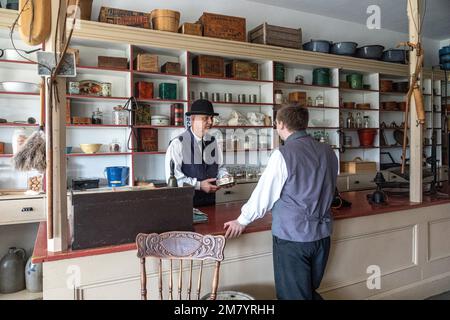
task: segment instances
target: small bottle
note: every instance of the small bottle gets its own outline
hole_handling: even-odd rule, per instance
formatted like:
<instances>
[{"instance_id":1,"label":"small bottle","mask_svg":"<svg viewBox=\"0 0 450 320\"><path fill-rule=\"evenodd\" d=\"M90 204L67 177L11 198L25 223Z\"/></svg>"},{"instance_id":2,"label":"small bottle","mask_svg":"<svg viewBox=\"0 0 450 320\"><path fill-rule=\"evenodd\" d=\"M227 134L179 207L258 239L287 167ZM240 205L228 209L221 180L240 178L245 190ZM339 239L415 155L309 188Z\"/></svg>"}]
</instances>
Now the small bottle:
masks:
<instances>
[{"instance_id":1,"label":"small bottle","mask_svg":"<svg viewBox=\"0 0 450 320\"><path fill-rule=\"evenodd\" d=\"M274 99L275 104L282 104L283 102L283 94L282 90L275 90L275 94Z\"/></svg>"},{"instance_id":2,"label":"small bottle","mask_svg":"<svg viewBox=\"0 0 450 320\"><path fill-rule=\"evenodd\" d=\"M352 113L351 114L349 111L348 116L346 120L346 127L350 129L353 128L354 128L354 119Z\"/></svg>"},{"instance_id":3,"label":"small bottle","mask_svg":"<svg viewBox=\"0 0 450 320\"><path fill-rule=\"evenodd\" d=\"M356 128L362 128L363 122L362 124L362 120L361 113L359 112L357 112L355 121L356 123Z\"/></svg>"},{"instance_id":4,"label":"small bottle","mask_svg":"<svg viewBox=\"0 0 450 320\"><path fill-rule=\"evenodd\" d=\"M324 99L322 95L318 95L320 96L317 96L315 100L316 104L317 107L321 107L324 106Z\"/></svg>"},{"instance_id":5,"label":"small bottle","mask_svg":"<svg viewBox=\"0 0 450 320\"><path fill-rule=\"evenodd\" d=\"M313 105L313 101L311 97L308 97L307 100L307 105L308 107L312 107Z\"/></svg>"},{"instance_id":6,"label":"small bottle","mask_svg":"<svg viewBox=\"0 0 450 320\"><path fill-rule=\"evenodd\" d=\"M369 116L364 116L363 123L363 127L366 128L370 128L370 123Z\"/></svg>"}]
</instances>

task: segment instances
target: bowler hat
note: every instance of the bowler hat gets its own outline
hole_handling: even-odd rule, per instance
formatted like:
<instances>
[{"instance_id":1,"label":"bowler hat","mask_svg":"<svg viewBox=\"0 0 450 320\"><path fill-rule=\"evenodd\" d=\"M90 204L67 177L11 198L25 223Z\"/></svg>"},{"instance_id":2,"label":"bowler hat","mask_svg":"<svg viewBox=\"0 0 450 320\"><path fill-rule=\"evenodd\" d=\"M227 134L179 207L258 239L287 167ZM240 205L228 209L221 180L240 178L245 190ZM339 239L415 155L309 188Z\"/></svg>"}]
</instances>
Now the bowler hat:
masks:
<instances>
[{"instance_id":1,"label":"bowler hat","mask_svg":"<svg viewBox=\"0 0 450 320\"><path fill-rule=\"evenodd\" d=\"M195 101L194 101L191 106L191 110L187 112L186 113L187 116L194 115L201 115L218 116L219 114L214 112L213 104L209 101L204 99L200 99Z\"/></svg>"}]
</instances>

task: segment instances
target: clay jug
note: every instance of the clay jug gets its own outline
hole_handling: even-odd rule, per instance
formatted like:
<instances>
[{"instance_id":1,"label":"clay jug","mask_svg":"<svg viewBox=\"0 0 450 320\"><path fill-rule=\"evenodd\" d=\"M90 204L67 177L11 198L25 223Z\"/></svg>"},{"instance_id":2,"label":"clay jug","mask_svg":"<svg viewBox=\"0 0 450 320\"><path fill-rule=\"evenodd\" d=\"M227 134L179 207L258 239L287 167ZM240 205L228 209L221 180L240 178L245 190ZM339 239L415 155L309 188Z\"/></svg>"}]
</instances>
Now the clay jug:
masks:
<instances>
[{"instance_id":1,"label":"clay jug","mask_svg":"<svg viewBox=\"0 0 450 320\"><path fill-rule=\"evenodd\" d=\"M26 264L25 271L25 277L26 289L31 292L35 293L40 292L42 292L43 287L42 284L43 277L42 268L42 263L38 263L36 264L32 263L32 257L30 257L27 262Z\"/></svg>"},{"instance_id":2,"label":"clay jug","mask_svg":"<svg viewBox=\"0 0 450 320\"><path fill-rule=\"evenodd\" d=\"M26 253L24 249L20 248L11 247L6 255L1 259L0 264L0 293L6 294L15 292L20 291L25 289L25 280L24 273Z\"/></svg>"}]
</instances>

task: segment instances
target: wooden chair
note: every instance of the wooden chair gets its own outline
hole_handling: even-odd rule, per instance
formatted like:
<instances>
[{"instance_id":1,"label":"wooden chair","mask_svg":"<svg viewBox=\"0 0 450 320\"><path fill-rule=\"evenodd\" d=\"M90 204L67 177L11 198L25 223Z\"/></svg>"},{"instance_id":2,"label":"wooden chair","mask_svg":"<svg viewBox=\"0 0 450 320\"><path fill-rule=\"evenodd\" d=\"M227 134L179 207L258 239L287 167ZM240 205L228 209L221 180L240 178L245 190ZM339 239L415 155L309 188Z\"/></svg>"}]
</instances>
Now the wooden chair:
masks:
<instances>
[{"instance_id":1,"label":"wooden chair","mask_svg":"<svg viewBox=\"0 0 450 320\"><path fill-rule=\"evenodd\" d=\"M151 257L159 259L158 274L159 299L163 300L163 278L162 265L163 259L169 261L170 267L168 286L169 299L173 301L173 281L174 277L173 270L173 260L179 260L178 279L178 299L182 301L183 271L183 261L187 261L189 265L187 293L187 299L191 300L192 285L193 277L193 261L199 261L200 263L196 293L196 299L199 300L202 282L203 268L203 261L212 259L215 263L210 300L216 300L219 277L220 263L224 258L223 253L225 245L225 240L224 236L203 235L193 232L173 231L159 234L154 233L150 234L139 233L136 238L137 250L137 255L140 260L141 272L140 276L141 280L141 300L147 300L147 292L146 257Z\"/></svg>"}]
</instances>

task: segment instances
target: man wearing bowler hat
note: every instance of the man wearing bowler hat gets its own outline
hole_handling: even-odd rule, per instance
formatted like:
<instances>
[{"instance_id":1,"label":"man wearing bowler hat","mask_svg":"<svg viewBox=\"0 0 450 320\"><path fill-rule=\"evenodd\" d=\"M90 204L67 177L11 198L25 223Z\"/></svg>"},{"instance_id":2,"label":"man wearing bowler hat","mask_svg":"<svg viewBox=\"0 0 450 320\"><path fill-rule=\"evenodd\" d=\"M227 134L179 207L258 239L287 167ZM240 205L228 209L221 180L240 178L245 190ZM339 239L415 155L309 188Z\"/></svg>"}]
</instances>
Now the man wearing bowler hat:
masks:
<instances>
[{"instance_id":1,"label":"man wearing bowler hat","mask_svg":"<svg viewBox=\"0 0 450 320\"><path fill-rule=\"evenodd\" d=\"M173 160L175 164L175 169L174 174L180 187L185 183L195 187L194 206L202 206L215 204L215 193L220 187L216 186L216 179L229 175L223 163L223 157L221 148L213 136L207 134L213 123L213 117L219 115L214 110L212 103L210 101L201 99L193 102L191 110L185 114L191 118L191 126L184 132L172 140L167 150L165 159L166 179L167 181L170 175L170 161Z\"/></svg>"}]
</instances>

